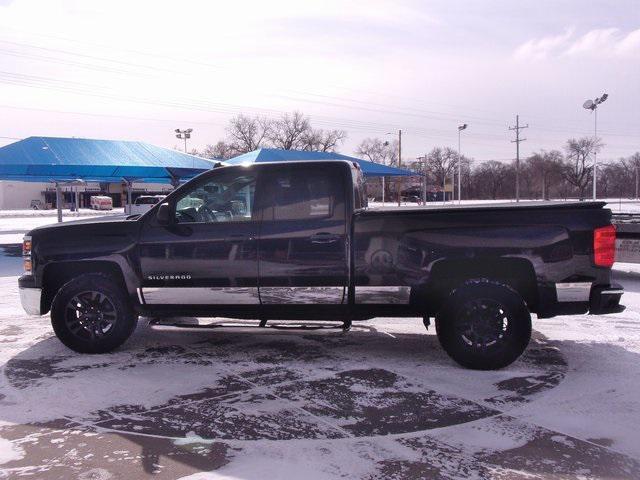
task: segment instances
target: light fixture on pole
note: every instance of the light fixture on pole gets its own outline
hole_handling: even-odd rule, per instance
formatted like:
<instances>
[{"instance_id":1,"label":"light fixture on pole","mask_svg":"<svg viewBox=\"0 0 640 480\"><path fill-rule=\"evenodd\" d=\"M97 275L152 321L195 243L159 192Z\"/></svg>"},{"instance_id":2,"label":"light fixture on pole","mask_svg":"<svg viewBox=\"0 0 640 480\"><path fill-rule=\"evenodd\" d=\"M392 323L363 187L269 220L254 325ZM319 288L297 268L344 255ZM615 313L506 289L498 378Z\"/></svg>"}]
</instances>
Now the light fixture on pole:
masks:
<instances>
[{"instance_id":1,"label":"light fixture on pole","mask_svg":"<svg viewBox=\"0 0 640 480\"><path fill-rule=\"evenodd\" d=\"M608 98L608 94L604 93L602 96L593 100L587 99L583 104L583 108L590 110L594 113L594 137L593 166L592 182L593 186L593 200L595 201L597 197L597 144L598 140L597 133L597 109L600 104L604 102Z\"/></svg>"},{"instance_id":2,"label":"light fixture on pole","mask_svg":"<svg viewBox=\"0 0 640 480\"><path fill-rule=\"evenodd\" d=\"M467 128L469 124L463 123L465 124L458 125L457 130L458 128L458 199L459 205L461 202L461 145L461 132ZM453 190L453 184L452 186L452 192Z\"/></svg>"},{"instance_id":3,"label":"light fixture on pole","mask_svg":"<svg viewBox=\"0 0 640 480\"><path fill-rule=\"evenodd\" d=\"M178 128L176 130L175 128L176 137L184 140L184 148L185 154L187 151L187 139L191 138L191 134L193 130L194 129L190 128L183 130L182 130Z\"/></svg>"}]
</instances>

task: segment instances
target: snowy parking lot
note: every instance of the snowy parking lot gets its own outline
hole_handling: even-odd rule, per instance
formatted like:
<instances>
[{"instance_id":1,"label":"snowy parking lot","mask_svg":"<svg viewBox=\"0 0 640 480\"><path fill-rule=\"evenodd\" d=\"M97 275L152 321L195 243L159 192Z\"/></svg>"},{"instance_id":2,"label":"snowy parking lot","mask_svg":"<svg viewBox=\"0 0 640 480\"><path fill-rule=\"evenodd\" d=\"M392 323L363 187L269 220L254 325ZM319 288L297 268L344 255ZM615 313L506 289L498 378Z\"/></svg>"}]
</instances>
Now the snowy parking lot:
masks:
<instances>
[{"instance_id":1,"label":"snowy parking lot","mask_svg":"<svg viewBox=\"0 0 640 480\"><path fill-rule=\"evenodd\" d=\"M90 479L173 478L304 479L345 478L640 478L640 265L615 264L614 279L625 287L625 312L611 315L534 319L534 338L522 358L505 370L490 372L465 371L443 353L432 330L425 331L420 319L377 319L356 323L351 331L259 329L256 322L245 321L242 328L175 332L152 330L143 317L134 336L115 354L88 356L69 351L53 336L48 317L28 317L20 307L16 280L21 268L20 248L9 243L0 252L0 478L71 478Z\"/></svg>"},{"instance_id":2,"label":"snowy parking lot","mask_svg":"<svg viewBox=\"0 0 640 480\"><path fill-rule=\"evenodd\" d=\"M538 478L638 478L640 472L638 432L640 353L640 276L623 268L615 273L627 289L625 313L607 316L560 317L535 321L536 335L523 358L503 372L474 372L461 369L443 354L432 332L425 332L419 320L389 319L359 323L349 332L263 330L256 328L171 333L151 331L143 318L134 337L117 354L84 356L66 350L52 334L47 318L29 318L19 308L15 275L1 278L0 331L2 374L0 386L0 475L5 477L54 478L173 478L214 471L189 478L326 478L346 476L361 478L479 477Z\"/></svg>"}]
</instances>

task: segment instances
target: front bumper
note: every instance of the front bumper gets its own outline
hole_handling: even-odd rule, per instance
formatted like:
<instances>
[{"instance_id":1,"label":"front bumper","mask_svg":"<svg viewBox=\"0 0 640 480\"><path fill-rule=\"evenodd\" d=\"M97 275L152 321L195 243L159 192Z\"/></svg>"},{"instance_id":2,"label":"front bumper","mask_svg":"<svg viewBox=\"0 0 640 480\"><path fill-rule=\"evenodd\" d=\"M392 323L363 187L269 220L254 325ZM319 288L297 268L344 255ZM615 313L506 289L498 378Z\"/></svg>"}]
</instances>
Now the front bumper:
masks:
<instances>
[{"instance_id":1,"label":"front bumper","mask_svg":"<svg viewBox=\"0 0 640 480\"><path fill-rule=\"evenodd\" d=\"M20 298L23 309L30 315L42 315L42 289L36 286L34 276L29 274L19 277L18 282Z\"/></svg>"},{"instance_id":2,"label":"front bumper","mask_svg":"<svg viewBox=\"0 0 640 480\"><path fill-rule=\"evenodd\" d=\"M30 315L35 315L39 316L42 315L41 310L41 302L42 290L39 288L33 288L19 287L20 298L22 306L26 313Z\"/></svg>"}]
</instances>

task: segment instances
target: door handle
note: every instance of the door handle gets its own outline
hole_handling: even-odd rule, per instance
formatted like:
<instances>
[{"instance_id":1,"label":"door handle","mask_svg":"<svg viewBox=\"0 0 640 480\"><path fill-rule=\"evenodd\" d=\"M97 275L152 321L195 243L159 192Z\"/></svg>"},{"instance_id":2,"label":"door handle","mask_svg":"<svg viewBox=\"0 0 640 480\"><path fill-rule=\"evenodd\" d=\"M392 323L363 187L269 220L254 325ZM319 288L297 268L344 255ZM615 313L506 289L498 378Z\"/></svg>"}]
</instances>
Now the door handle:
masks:
<instances>
[{"instance_id":1,"label":"door handle","mask_svg":"<svg viewBox=\"0 0 640 480\"><path fill-rule=\"evenodd\" d=\"M244 242L247 238L245 235L239 234L232 235L234 234L227 236L225 239L225 241L233 243Z\"/></svg>"},{"instance_id":2,"label":"door handle","mask_svg":"<svg viewBox=\"0 0 640 480\"><path fill-rule=\"evenodd\" d=\"M335 243L339 241L340 237L339 235L332 234L328 232L319 232L314 234L309 237L312 244L328 244Z\"/></svg>"}]
</instances>

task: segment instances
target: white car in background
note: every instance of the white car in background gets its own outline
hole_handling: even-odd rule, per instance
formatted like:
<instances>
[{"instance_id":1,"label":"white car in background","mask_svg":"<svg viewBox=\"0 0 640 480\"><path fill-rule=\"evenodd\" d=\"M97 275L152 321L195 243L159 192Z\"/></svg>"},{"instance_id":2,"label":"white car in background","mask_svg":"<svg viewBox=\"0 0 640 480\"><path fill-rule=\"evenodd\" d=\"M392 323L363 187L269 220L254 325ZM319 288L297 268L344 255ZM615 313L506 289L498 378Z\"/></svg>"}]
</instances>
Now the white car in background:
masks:
<instances>
[{"instance_id":1,"label":"white car in background","mask_svg":"<svg viewBox=\"0 0 640 480\"><path fill-rule=\"evenodd\" d=\"M137 197L133 204L129 206L129 214L134 215L139 215L143 214L152 208L156 204L161 201L167 196L164 195L144 195Z\"/></svg>"},{"instance_id":2,"label":"white car in background","mask_svg":"<svg viewBox=\"0 0 640 480\"><path fill-rule=\"evenodd\" d=\"M111 197L102 195L95 195L90 197L90 208L94 210L113 210L113 201Z\"/></svg>"}]
</instances>

